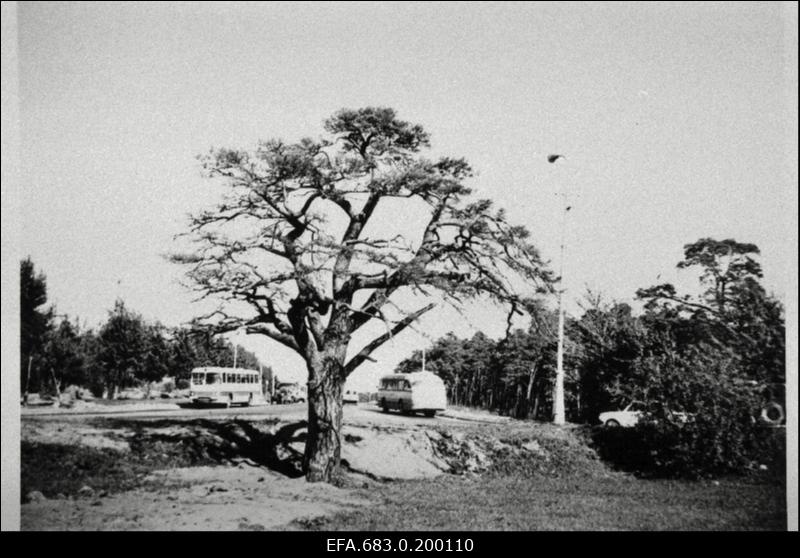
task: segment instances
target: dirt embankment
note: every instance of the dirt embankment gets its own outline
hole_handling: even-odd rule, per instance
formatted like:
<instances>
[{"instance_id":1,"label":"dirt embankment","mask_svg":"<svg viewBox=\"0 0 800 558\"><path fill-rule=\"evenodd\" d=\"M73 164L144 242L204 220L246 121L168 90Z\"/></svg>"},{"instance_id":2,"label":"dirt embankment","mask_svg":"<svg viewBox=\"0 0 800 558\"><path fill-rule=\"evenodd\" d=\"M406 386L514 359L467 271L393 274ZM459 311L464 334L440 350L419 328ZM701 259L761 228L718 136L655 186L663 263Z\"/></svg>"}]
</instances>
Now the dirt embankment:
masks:
<instances>
[{"instance_id":1,"label":"dirt embankment","mask_svg":"<svg viewBox=\"0 0 800 558\"><path fill-rule=\"evenodd\" d=\"M305 439L305 423L274 420L163 419L146 421L123 419L94 419L80 422L34 421L23 422L23 493L31 500L23 505L23 527L29 529L276 529L298 520L305 521L369 503L362 489L387 480L429 478L445 474L491 474L511 471L532 474L604 474L605 469L575 432L542 425L512 421L501 424L463 422L397 425L349 424L344 428L342 457L345 473L337 486L305 483L300 470Z\"/></svg>"}]
</instances>

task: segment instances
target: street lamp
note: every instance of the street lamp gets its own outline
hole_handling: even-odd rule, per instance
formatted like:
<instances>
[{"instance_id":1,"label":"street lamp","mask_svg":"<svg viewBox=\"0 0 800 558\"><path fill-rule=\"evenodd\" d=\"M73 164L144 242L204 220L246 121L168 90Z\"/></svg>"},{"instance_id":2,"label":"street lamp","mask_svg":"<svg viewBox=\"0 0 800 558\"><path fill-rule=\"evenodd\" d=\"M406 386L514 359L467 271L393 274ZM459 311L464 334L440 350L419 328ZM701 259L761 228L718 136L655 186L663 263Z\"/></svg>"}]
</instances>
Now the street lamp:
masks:
<instances>
[{"instance_id":1,"label":"street lamp","mask_svg":"<svg viewBox=\"0 0 800 558\"><path fill-rule=\"evenodd\" d=\"M560 259L558 302L558 333L557 356L557 369L554 390L553 423L557 425L561 425L565 424L564 386L564 373L563 362L564 340L563 278L564 268L566 214L572 207L567 205L566 194L562 191L560 195L563 201L564 209L562 214L561 225ZM549 163L553 164L564 155L549 155L547 159Z\"/></svg>"}]
</instances>

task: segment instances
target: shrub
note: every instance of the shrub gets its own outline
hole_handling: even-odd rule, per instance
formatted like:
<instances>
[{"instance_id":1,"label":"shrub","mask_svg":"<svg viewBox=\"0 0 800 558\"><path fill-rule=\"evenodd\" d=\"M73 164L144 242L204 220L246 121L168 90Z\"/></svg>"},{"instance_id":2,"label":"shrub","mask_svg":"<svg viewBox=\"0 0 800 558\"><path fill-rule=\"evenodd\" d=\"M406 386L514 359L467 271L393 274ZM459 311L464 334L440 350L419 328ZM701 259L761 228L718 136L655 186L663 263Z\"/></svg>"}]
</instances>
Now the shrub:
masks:
<instances>
[{"instance_id":1,"label":"shrub","mask_svg":"<svg viewBox=\"0 0 800 558\"><path fill-rule=\"evenodd\" d=\"M601 457L624 469L648 476L694 478L743 473L766 468L774 474L784 475L785 435L784 430L765 427L755 418L760 414L764 399L759 390L737 380L741 375L734 365L718 355L697 353L652 357L639 362L639 385L646 388L632 395L648 403L648 413L634 428L595 429L593 440Z\"/></svg>"},{"instance_id":2,"label":"shrub","mask_svg":"<svg viewBox=\"0 0 800 558\"><path fill-rule=\"evenodd\" d=\"M719 475L767 471L769 475L781 480L785 475L785 429L756 427L745 430L718 430L713 420L707 422L682 425L647 422L632 428L613 428L599 427L594 430L593 442L601 457L621 469L648 477L689 478L714 477Z\"/></svg>"}]
</instances>

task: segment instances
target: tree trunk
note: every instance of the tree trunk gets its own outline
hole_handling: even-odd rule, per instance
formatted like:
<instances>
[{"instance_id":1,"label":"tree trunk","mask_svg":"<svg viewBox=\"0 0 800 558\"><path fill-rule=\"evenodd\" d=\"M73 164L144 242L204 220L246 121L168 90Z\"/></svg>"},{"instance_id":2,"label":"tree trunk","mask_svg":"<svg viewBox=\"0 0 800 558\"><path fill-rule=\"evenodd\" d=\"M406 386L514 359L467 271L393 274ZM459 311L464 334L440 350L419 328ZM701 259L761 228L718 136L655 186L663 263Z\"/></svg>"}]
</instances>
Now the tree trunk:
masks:
<instances>
[{"instance_id":1,"label":"tree trunk","mask_svg":"<svg viewBox=\"0 0 800 558\"><path fill-rule=\"evenodd\" d=\"M526 417L531 419L531 398L533 387L534 382L536 374L536 367L535 365L531 367L529 375L526 397ZM535 417L535 410L534 412L534 419Z\"/></svg>"},{"instance_id":2,"label":"tree trunk","mask_svg":"<svg viewBox=\"0 0 800 558\"><path fill-rule=\"evenodd\" d=\"M32 360L32 355L28 356L27 373L24 391L23 400L23 405L27 405L29 396L29 389L31 372Z\"/></svg>"},{"instance_id":3,"label":"tree trunk","mask_svg":"<svg viewBox=\"0 0 800 558\"><path fill-rule=\"evenodd\" d=\"M342 387L344 383L343 362L335 357L328 357L320 360L309 362L308 407L308 432L303 464L303 469L309 482L330 482L338 471L341 455L342 395Z\"/></svg>"}]
</instances>

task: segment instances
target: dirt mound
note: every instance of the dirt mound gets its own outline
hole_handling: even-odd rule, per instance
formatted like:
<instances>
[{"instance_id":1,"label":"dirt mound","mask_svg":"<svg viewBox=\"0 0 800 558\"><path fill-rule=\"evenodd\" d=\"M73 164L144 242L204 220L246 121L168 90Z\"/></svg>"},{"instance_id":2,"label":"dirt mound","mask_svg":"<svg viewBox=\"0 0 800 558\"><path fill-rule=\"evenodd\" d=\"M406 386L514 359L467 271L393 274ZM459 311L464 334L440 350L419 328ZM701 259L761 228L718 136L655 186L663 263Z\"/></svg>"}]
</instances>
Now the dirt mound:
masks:
<instances>
[{"instance_id":1,"label":"dirt mound","mask_svg":"<svg viewBox=\"0 0 800 558\"><path fill-rule=\"evenodd\" d=\"M401 479L430 478L441 474L450 468L448 463L440 457L430 436L425 431L374 427L347 427L344 434L342 453L343 464L352 471L364 474L370 477L380 479Z\"/></svg>"},{"instance_id":2,"label":"dirt mound","mask_svg":"<svg viewBox=\"0 0 800 558\"><path fill-rule=\"evenodd\" d=\"M535 424L529 424L516 431L512 428L486 431L453 433L443 430L428 433L438 457L448 464L448 473L457 474L505 474L512 473L530 476L560 476L564 474L593 476L605 474L606 468L598 459L595 453L578 436L562 431L555 433L541 428Z\"/></svg>"},{"instance_id":3,"label":"dirt mound","mask_svg":"<svg viewBox=\"0 0 800 558\"><path fill-rule=\"evenodd\" d=\"M579 475L605 475L606 469L593 451L576 432L563 429L552 429L547 425L527 424L499 425L493 428L457 430L442 428L420 428L414 429L370 427L349 427L345 429L342 454L344 463L350 470L378 479L404 479L429 478L443 474L478 474L487 473L559 476L564 474Z\"/></svg>"}]
</instances>

